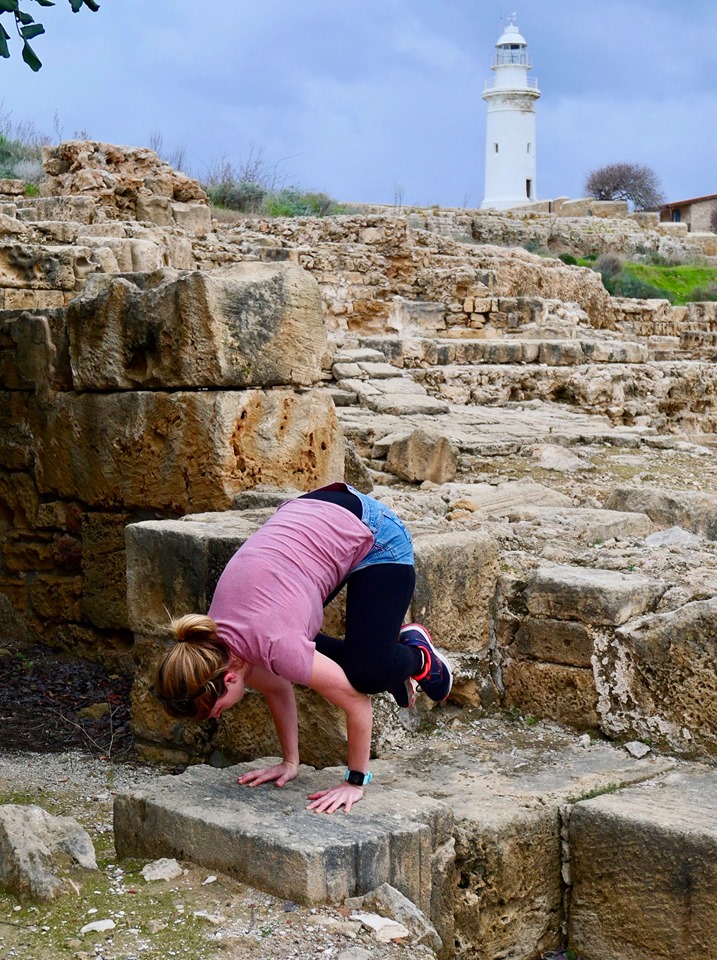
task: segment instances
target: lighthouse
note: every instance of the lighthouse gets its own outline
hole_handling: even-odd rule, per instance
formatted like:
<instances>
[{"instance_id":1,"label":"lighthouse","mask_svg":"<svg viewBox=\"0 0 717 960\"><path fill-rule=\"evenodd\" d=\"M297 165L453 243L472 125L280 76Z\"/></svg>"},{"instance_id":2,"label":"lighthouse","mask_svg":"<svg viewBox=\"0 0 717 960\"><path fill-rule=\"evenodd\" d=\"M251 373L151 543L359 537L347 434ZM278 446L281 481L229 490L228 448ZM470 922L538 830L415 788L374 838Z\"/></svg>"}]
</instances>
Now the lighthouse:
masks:
<instances>
[{"instance_id":1,"label":"lighthouse","mask_svg":"<svg viewBox=\"0 0 717 960\"><path fill-rule=\"evenodd\" d=\"M485 187L482 208L504 209L521 206L536 200L536 132L535 103L540 96L536 79L528 76L531 65L529 61L526 41L519 31L513 14L498 42L492 67L494 78L486 82L483 98L487 104L485 171Z\"/></svg>"}]
</instances>

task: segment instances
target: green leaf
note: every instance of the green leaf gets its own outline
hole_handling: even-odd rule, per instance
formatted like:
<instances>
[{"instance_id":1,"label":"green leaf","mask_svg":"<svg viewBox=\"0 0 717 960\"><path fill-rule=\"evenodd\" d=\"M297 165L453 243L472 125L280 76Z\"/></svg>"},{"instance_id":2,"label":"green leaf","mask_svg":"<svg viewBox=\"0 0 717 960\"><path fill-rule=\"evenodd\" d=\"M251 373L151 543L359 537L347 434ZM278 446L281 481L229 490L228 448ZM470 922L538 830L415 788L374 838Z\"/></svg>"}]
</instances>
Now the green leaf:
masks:
<instances>
[{"instance_id":1,"label":"green leaf","mask_svg":"<svg viewBox=\"0 0 717 960\"><path fill-rule=\"evenodd\" d=\"M22 58L32 71L36 72L40 70L42 63L32 49L29 43L25 42L22 51Z\"/></svg>"},{"instance_id":2,"label":"green leaf","mask_svg":"<svg viewBox=\"0 0 717 960\"><path fill-rule=\"evenodd\" d=\"M84 4L93 12L97 12L99 9L99 4L94 1L96 0L84 0Z\"/></svg>"},{"instance_id":3,"label":"green leaf","mask_svg":"<svg viewBox=\"0 0 717 960\"><path fill-rule=\"evenodd\" d=\"M0 12L16 12L18 9L18 0L0 0Z\"/></svg>"},{"instance_id":4,"label":"green leaf","mask_svg":"<svg viewBox=\"0 0 717 960\"><path fill-rule=\"evenodd\" d=\"M46 32L43 24L31 24L33 25L21 28L20 33L24 40L30 40Z\"/></svg>"},{"instance_id":5,"label":"green leaf","mask_svg":"<svg viewBox=\"0 0 717 960\"><path fill-rule=\"evenodd\" d=\"M0 58L9 58L10 54L7 42L9 35L0 23Z\"/></svg>"},{"instance_id":6,"label":"green leaf","mask_svg":"<svg viewBox=\"0 0 717 960\"><path fill-rule=\"evenodd\" d=\"M29 14L19 10L16 14L16 19L20 21L21 23L26 25L29 24L34 23L34 18Z\"/></svg>"},{"instance_id":7,"label":"green leaf","mask_svg":"<svg viewBox=\"0 0 717 960\"><path fill-rule=\"evenodd\" d=\"M75 13L79 12L83 4L83 0L69 0L72 10Z\"/></svg>"},{"instance_id":8,"label":"green leaf","mask_svg":"<svg viewBox=\"0 0 717 960\"><path fill-rule=\"evenodd\" d=\"M54 6L55 4L55 0L35 0L38 4L44 7Z\"/></svg>"}]
</instances>

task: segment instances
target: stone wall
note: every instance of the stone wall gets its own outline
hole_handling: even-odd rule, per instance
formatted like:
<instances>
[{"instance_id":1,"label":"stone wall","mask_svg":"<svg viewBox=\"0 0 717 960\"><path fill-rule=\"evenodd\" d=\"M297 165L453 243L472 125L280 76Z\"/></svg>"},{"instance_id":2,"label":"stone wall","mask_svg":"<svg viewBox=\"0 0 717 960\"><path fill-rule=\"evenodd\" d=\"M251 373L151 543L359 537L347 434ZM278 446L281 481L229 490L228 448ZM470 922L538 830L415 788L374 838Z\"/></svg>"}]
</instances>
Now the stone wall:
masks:
<instances>
[{"instance_id":1,"label":"stone wall","mask_svg":"<svg viewBox=\"0 0 717 960\"><path fill-rule=\"evenodd\" d=\"M7 311L0 314L0 365L2 436L0 447L0 598L40 640L132 669L127 653L134 643L127 617L123 531L129 521L230 507L237 493L264 482L306 489L343 476L344 444L330 397L311 388L320 377L327 344L316 281L294 264L246 263L210 275L166 268L155 272L114 276L95 274L68 309Z\"/></svg>"}]
</instances>

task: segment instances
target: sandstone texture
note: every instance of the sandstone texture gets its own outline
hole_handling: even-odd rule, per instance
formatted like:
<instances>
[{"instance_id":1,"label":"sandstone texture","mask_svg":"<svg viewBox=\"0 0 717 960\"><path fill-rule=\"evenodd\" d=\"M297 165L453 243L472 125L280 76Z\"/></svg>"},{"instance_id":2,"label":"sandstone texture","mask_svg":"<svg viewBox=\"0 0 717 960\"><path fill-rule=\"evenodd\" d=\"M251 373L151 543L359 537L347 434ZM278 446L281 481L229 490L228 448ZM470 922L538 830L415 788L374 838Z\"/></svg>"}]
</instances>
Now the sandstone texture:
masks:
<instances>
[{"instance_id":1,"label":"sandstone texture","mask_svg":"<svg viewBox=\"0 0 717 960\"><path fill-rule=\"evenodd\" d=\"M320 379L322 358L327 346L317 283L309 274L292 264L245 263L209 274L166 270L149 275L118 277L95 274L67 312L74 386L78 390L126 390L209 387L225 389L284 385L308 386Z\"/></svg>"}]
</instances>

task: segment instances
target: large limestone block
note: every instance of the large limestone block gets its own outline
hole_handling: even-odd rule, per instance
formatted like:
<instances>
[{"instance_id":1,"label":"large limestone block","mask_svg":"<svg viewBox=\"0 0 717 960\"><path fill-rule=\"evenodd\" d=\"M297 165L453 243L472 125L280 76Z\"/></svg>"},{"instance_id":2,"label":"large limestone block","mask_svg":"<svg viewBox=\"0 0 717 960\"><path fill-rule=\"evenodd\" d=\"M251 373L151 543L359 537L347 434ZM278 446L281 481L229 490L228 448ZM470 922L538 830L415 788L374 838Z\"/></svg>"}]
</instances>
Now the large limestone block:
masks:
<instances>
[{"instance_id":1,"label":"large limestone block","mask_svg":"<svg viewBox=\"0 0 717 960\"><path fill-rule=\"evenodd\" d=\"M609 723L626 724L655 739L665 740L668 747L684 753L717 755L717 675L714 668L717 651L717 598L704 601L696 601L667 613L647 617L618 631L616 640L623 652L623 671L608 684L610 709Z\"/></svg>"},{"instance_id":2,"label":"large limestone block","mask_svg":"<svg viewBox=\"0 0 717 960\"><path fill-rule=\"evenodd\" d=\"M250 390L230 392L131 392L115 394L59 394L51 409L35 407L32 419L37 445L36 475L40 492L82 501L93 506L154 508L178 513L230 507L234 494L263 483L307 490L343 477L344 445L332 401L320 393L283 390L267 391Z\"/></svg>"},{"instance_id":3,"label":"large limestone block","mask_svg":"<svg viewBox=\"0 0 717 960\"><path fill-rule=\"evenodd\" d=\"M570 855L573 884L569 923L569 940L572 951L588 960L716 960L717 951L717 775L714 770L698 769L668 773L660 781L577 804L570 819Z\"/></svg>"},{"instance_id":4,"label":"large limestone block","mask_svg":"<svg viewBox=\"0 0 717 960\"><path fill-rule=\"evenodd\" d=\"M361 895L389 882L430 917L433 881L432 854L450 838L452 819L449 808L439 801L398 790L367 791L365 799L347 815L318 815L305 810L307 794L334 783L343 770L316 772L302 766L299 777L278 791L273 785L255 789L237 786L236 779L247 767L243 765L219 770L204 766L190 768L180 777L162 777L143 790L117 796L114 812L115 840L119 856L186 857L211 869L221 869L258 888L286 899L309 904L340 903L348 897Z\"/></svg>"},{"instance_id":5,"label":"large limestone block","mask_svg":"<svg viewBox=\"0 0 717 960\"><path fill-rule=\"evenodd\" d=\"M182 202L176 201L171 203L171 211L174 221L178 227L194 235L207 235L212 229L211 209L206 203L196 202Z\"/></svg>"},{"instance_id":6,"label":"large limestone block","mask_svg":"<svg viewBox=\"0 0 717 960\"><path fill-rule=\"evenodd\" d=\"M508 708L518 708L521 712L554 720L580 730L598 729L599 717L597 712L598 698L592 670L556 664L530 661L511 660L503 667L503 682L505 690L504 706Z\"/></svg>"},{"instance_id":7,"label":"large limestone block","mask_svg":"<svg viewBox=\"0 0 717 960\"><path fill-rule=\"evenodd\" d=\"M389 448L386 469L400 478L409 482L421 482L427 480L439 484L452 481L455 477L458 461L458 447L450 438L440 435L434 435L419 429L407 436L394 441Z\"/></svg>"},{"instance_id":8,"label":"large limestone block","mask_svg":"<svg viewBox=\"0 0 717 960\"><path fill-rule=\"evenodd\" d=\"M529 575L523 595L528 609L534 617L564 620L574 620L585 623L607 625L618 625L653 608L666 589L667 585L636 574L623 574L615 571L564 565L548 568L541 568Z\"/></svg>"},{"instance_id":9,"label":"large limestone block","mask_svg":"<svg viewBox=\"0 0 717 960\"><path fill-rule=\"evenodd\" d=\"M410 608L413 620L425 623L436 643L447 650L464 653L479 653L488 647L492 606L499 574L499 556L497 544L490 536L480 531L415 535L416 589Z\"/></svg>"},{"instance_id":10,"label":"large limestone block","mask_svg":"<svg viewBox=\"0 0 717 960\"><path fill-rule=\"evenodd\" d=\"M607 509L643 512L655 523L665 527L679 526L712 540L717 540L717 496L691 491L622 486L614 489L610 494L605 505Z\"/></svg>"},{"instance_id":11,"label":"large limestone block","mask_svg":"<svg viewBox=\"0 0 717 960\"><path fill-rule=\"evenodd\" d=\"M584 668L590 668L594 644L590 633L583 624L571 621L548 619L537 619L527 618L522 621L513 639L509 652L513 656Z\"/></svg>"},{"instance_id":12,"label":"large limestone block","mask_svg":"<svg viewBox=\"0 0 717 960\"><path fill-rule=\"evenodd\" d=\"M322 358L327 346L317 280L295 264L246 262L212 272L160 270L149 276L108 277L103 275L92 278L68 310L68 327L76 388L97 390L169 387L239 387L312 384L320 379Z\"/></svg>"}]
</instances>

